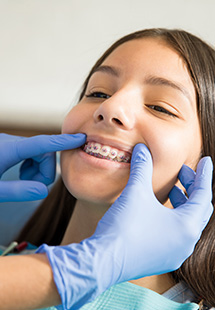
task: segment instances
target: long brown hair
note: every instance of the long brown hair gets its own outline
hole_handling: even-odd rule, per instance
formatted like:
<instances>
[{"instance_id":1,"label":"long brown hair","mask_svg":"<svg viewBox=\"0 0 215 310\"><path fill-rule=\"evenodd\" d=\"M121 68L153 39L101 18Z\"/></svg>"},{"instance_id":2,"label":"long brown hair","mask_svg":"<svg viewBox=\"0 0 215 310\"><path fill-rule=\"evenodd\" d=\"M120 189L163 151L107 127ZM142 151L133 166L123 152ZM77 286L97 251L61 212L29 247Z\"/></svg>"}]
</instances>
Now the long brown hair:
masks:
<instances>
[{"instance_id":1,"label":"long brown hair","mask_svg":"<svg viewBox=\"0 0 215 310\"><path fill-rule=\"evenodd\" d=\"M200 121L203 144L202 151L202 156L208 155L212 157L213 162L215 162L215 53L214 49L197 37L183 30L172 30L160 29L148 29L130 34L120 39L109 48L96 63L90 72L83 86L80 99L84 96L89 79L96 68L100 66L103 62L117 47L126 42L132 40L146 38L160 38L176 51L183 59L189 72L196 90L198 115ZM61 179L56 184L48 197L38 209L19 236L18 241L26 240L38 245L45 242L51 245L59 244L62 238L69 220L72 214L75 203L75 200L67 190ZM178 270L172 273L173 276L176 281L185 281L199 299L203 299L205 304L209 306L215 306L215 215L214 213L197 244L193 253ZM215 182L213 182L213 197L215 197Z\"/></svg>"}]
</instances>

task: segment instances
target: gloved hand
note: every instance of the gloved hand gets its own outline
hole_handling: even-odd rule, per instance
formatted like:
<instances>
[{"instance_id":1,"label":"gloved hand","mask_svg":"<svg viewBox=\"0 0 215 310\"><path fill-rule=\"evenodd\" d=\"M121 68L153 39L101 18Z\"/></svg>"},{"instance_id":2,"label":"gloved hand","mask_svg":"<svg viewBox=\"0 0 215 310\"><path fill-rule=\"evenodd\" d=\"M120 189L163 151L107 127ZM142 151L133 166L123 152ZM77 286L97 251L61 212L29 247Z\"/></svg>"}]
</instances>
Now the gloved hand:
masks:
<instances>
[{"instance_id":1,"label":"gloved hand","mask_svg":"<svg viewBox=\"0 0 215 310\"><path fill-rule=\"evenodd\" d=\"M190 168L183 166L179 174L179 178L189 194L189 199L178 189L174 187L170 194L171 201L176 208L170 209L163 206L155 197L152 187L152 158L146 146L138 143L135 147L132 155L130 177L127 185L120 196L108 210L98 224L94 235L80 243L66 246L52 247L44 245L37 252L46 252L52 268L56 285L63 304L58 309L78 309L84 304L90 301L114 284L137 278L169 272L178 268L191 253L211 215L213 208L211 202L212 194L211 190L212 168L211 158L203 158L199 163L196 175Z\"/></svg>"},{"instance_id":2,"label":"gloved hand","mask_svg":"<svg viewBox=\"0 0 215 310\"><path fill-rule=\"evenodd\" d=\"M0 134L0 178L4 172L16 164L24 160L20 172L20 178L24 181L0 181L0 202L11 201L26 201L42 199L46 197L48 193L47 185L51 184L54 181L56 168L56 159L55 152L58 151L80 147L85 141L87 137L83 134L79 134L71 135L67 134L57 135L43 135L26 138L4 134Z\"/></svg>"}]
</instances>

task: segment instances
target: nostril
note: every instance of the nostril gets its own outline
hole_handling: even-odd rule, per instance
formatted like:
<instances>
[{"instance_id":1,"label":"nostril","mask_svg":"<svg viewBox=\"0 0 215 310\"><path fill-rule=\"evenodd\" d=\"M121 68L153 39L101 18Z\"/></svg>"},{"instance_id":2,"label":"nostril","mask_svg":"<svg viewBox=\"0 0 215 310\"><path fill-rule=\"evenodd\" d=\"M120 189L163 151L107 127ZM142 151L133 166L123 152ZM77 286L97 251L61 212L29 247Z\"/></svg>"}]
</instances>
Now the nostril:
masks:
<instances>
[{"instance_id":1,"label":"nostril","mask_svg":"<svg viewBox=\"0 0 215 310\"><path fill-rule=\"evenodd\" d=\"M104 119L102 115L100 115L102 114L98 115L98 120L101 121Z\"/></svg>"},{"instance_id":2,"label":"nostril","mask_svg":"<svg viewBox=\"0 0 215 310\"><path fill-rule=\"evenodd\" d=\"M112 121L120 125L124 125L123 124L119 119L116 118L111 119L114 120Z\"/></svg>"}]
</instances>

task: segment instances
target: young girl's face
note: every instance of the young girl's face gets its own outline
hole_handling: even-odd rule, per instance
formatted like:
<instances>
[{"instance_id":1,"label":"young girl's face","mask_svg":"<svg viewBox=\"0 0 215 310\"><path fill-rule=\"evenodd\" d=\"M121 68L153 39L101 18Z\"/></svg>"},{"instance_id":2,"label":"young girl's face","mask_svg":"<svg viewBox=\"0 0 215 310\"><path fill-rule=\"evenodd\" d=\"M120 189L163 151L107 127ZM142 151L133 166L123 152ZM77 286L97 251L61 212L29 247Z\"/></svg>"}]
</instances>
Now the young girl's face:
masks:
<instances>
[{"instance_id":1,"label":"young girl's face","mask_svg":"<svg viewBox=\"0 0 215 310\"><path fill-rule=\"evenodd\" d=\"M153 188L156 196L163 204L166 200L170 190L177 180L178 172L184 163L194 169L200 157L201 147L201 136L196 104L196 96L194 87L187 69L180 56L160 39L145 38L126 42L114 50L90 78L85 95L77 106L72 109L65 119L62 129L62 133L86 133L88 141L84 149L64 151L61 157L62 173L63 179L68 189L76 198L93 203L109 205L117 198L127 183L129 177L130 167L129 161L134 146L138 143L144 143L150 150L153 161ZM102 156L106 158L97 158Z\"/></svg>"}]
</instances>

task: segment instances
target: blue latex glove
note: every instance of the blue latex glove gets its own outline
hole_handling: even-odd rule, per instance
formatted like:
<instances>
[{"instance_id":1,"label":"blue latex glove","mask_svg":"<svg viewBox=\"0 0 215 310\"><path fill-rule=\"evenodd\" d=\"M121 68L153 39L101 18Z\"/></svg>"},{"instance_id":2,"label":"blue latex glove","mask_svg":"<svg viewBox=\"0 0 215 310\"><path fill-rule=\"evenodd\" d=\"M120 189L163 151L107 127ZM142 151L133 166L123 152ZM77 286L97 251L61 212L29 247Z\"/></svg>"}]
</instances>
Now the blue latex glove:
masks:
<instances>
[{"instance_id":1,"label":"blue latex glove","mask_svg":"<svg viewBox=\"0 0 215 310\"><path fill-rule=\"evenodd\" d=\"M132 156L130 177L127 185L120 196L108 210L98 224L94 235L80 243L66 246L52 247L44 245L37 252L46 252L53 270L54 279L63 303L58 309L78 309L84 304L91 301L104 291L114 284L133 279L147 276L169 272L178 268L191 253L212 213L213 207L211 203L212 193L211 189L212 169L212 163L209 157L201 160L198 166L196 175L189 167L183 166L179 174L179 178L188 192L189 199L178 189L174 187L170 194L171 201L176 208L171 210L163 206L155 197L152 187L152 172L153 168L151 155L145 145L137 144L134 149Z\"/></svg>"},{"instance_id":2,"label":"blue latex glove","mask_svg":"<svg viewBox=\"0 0 215 310\"><path fill-rule=\"evenodd\" d=\"M48 193L47 185L51 184L54 181L56 168L56 157L55 152L58 151L80 147L85 142L86 138L85 134L68 135L70 134L54 135L43 135L26 138L4 134L0 134L0 178L4 172L16 164L24 160L20 172L20 178L24 181L0 181L0 202L13 201L28 201L41 199L46 197Z\"/></svg>"}]
</instances>

